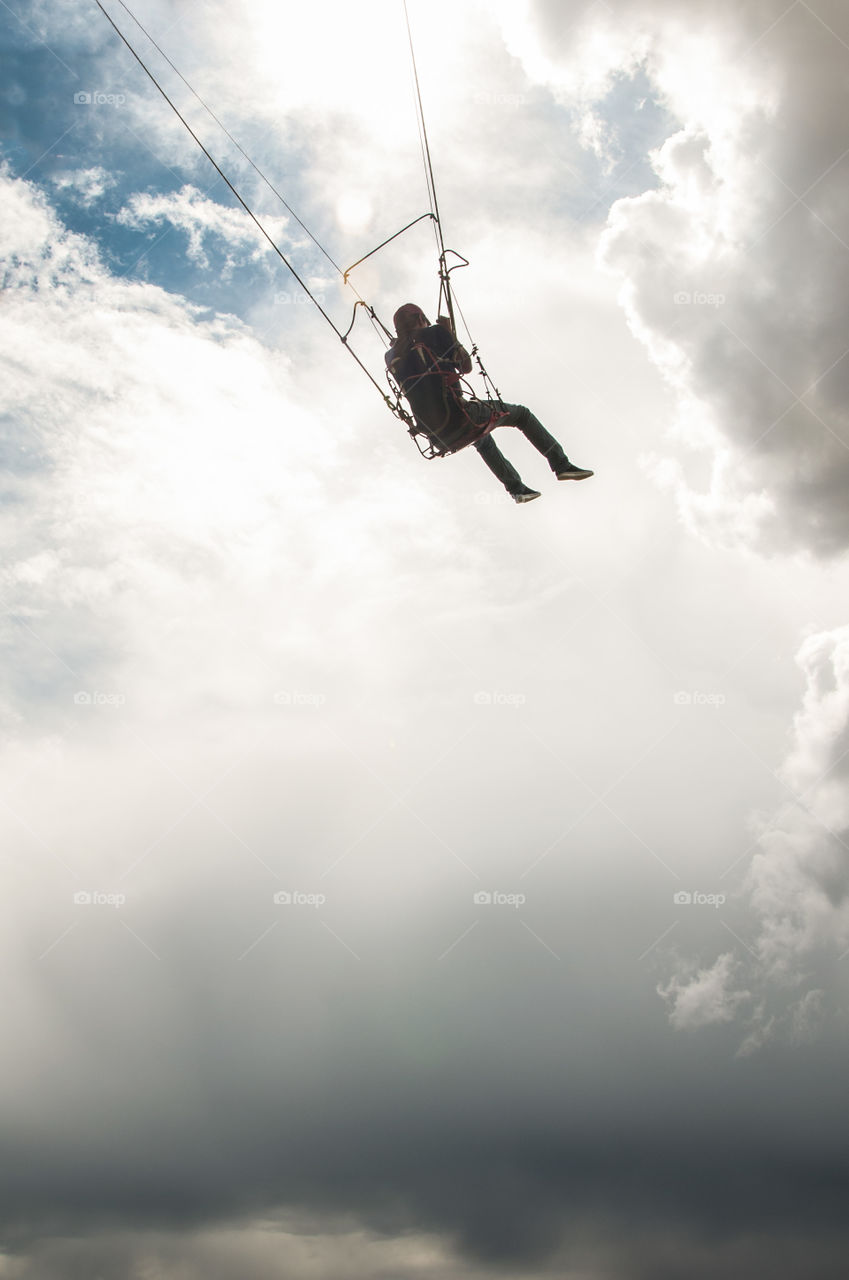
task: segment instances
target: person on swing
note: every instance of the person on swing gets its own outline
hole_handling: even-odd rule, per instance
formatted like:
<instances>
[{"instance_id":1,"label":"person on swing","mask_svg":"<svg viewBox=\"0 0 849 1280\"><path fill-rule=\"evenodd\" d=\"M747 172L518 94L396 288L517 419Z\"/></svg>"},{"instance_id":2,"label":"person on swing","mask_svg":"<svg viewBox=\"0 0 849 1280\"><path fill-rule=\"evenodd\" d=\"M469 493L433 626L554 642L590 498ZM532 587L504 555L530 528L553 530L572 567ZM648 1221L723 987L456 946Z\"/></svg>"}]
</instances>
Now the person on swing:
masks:
<instances>
[{"instance_id":1,"label":"person on swing","mask_svg":"<svg viewBox=\"0 0 849 1280\"><path fill-rule=\"evenodd\" d=\"M408 303L399 308L393 317L397 338L385 355L387 367L409 403L417 424L440 451L451 451L478 426L482 430L497 416L496 426L516 426L546 459L558 480L583 480L595 473L572 464L560 444L525 406L494 401L463 398L459 377L472 371L472 359L458 341L449 318L442 316L432 326L418 304ZM528 502L542 495L524 484L519 474L488 434L472 442L486 464L517 503Z\"/></svg>"}]
</instances>

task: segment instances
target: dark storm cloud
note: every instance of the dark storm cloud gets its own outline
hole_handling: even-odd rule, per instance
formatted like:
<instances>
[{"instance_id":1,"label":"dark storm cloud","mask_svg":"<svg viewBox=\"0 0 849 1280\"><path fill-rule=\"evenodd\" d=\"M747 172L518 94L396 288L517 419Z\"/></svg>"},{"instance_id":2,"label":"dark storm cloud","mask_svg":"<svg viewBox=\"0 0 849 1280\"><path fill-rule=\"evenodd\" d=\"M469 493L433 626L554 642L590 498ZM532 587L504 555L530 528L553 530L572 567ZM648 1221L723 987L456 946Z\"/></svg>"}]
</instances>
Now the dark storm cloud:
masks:
<instances>
[{"instance_id":1,"label":"dark storm cloud","mask_svg":"<svg viewBox=\"0 0 849 1280\"><path fill-rule=\"evenodd\" d=\"M824 1047L757 1067L748 1062L717 1096L710 1059L694 1046L635 1056L611 1106L611 1091L593 1085L593 1072L617 1071L602 1049L611 1027L600 1025L600 1043L557 1060L465 1030L459 1063L429 1071L389 1050L391 1032L362 990L334 998L313 983L309 990L329 1027L318 1047L302 1014L280 997L278 1039L251 1035L245 1019L230 1018L211 993L175 1016L191 1014L200 1051L192 1064L182 1060L180 1024L156 1028L158 1080L152 1049L137 1045L135 1059L114 1052L122 1029L104 1017L99 1052L100 1099L74 1100L74 1069L66 1072L65 1108L49 1103L43 1126L31 1122L24 1146L7 1136L3 1186L3 1242L25 1254L46 1235L95 1236L102 1231L192 1231L209 1223L249 1221L285 1204L309 1221L349 1213L379 1236L426 1230L448 1238L470 1264L543 1273L558 1259L574 1265L583 1248L613 1275L683 1274L708 1239L714 1255L739 1251L780 1279L801 1275L794 1256L804 1244L809 1277L832 1276L836 1251L849 1245L844 1210L848 1178L842 1075L831 1067ZM289 1038L299 1042L318 1075L291 1088ZM428 1005L428 990L411 981L393 993L398 1017L406 997L418 1010ZM255 1011L271 1008L274 992L242 989ZM516 1001L540 998L539 987L516 974ZM506 1039L521 1034L520 1018L510 1017L503 1026ZM351 1050L350 1025L362 1027L363 1048Z\"/></svg>"}]
</instances>

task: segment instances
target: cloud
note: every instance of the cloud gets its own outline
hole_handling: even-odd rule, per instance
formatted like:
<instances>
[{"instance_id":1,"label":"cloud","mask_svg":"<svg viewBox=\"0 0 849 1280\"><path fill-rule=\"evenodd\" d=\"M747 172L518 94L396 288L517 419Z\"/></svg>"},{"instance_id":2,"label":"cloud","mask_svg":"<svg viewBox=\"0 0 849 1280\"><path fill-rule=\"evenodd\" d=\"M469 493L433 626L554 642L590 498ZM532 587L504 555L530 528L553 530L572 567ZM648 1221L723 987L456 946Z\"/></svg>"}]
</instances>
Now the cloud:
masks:
<instances>
[{"instance_id":1,"label":"cloud","mask_svg":"<svg viewBox=\"0 0 849 1280\"><path fill-rule=\"evenodd\" d=\"M269 251L269 246L256 226L241 207L227 208L208 198L188 183L179 192L167 195L135 193L118 213L117 220L122 225L138 229L148 224L160 225L164 222L185 232L188 237L188 255L198 265L207 269L209 261L204 250L205 239L211 236L225 245L225 272L230 273L240 260L234 249L248 247L247 261L256 261ZM265 215L261 220L270 237L285 250L289 246L282 238L288 224L286 218Z\"/></svg>"},{"instance_id":2,"label":"cloud","mask_svg":"<svg viewBox=\"0 0 849 1280\"><path fill-rule=\"evenodd\" d=\"M135 1280L151 1274L190 1280L275 1280L283 1272L294 1280L326 1280L343 1274L351 1280L368 1280L376 1276L407 1276L421 1280L444 1280L457 1273L457 1260L438 1238L415 1234L397 1239L388 1239L353 1228L349 1221L313 1223L313 1231L282 1216L233 1227L213 1227L177 1234L161 1232L105 1232L97 1238L48 1240L35 1247L28 1257L0 1256L0 1272L5 1280L63 1280L83 1274L122 1276ZM471 1267L463 1269L464 1280L475 1280L487 1273Z\"/></svg>"},{"instance_id":3,"label":"cloud","mask_svg":"<svg viewBox=\"0 0 849 1280\"><path fill-rule=\"evenodd\" d=\"M679 124L653 156L659 188L614 203L601 247L602 260L622 281L621 297L630 325L679 397L675 451L652 449L648 467L673 487L684 521L705 537L757 546L765 552L805 550L827 558L845 551L849 530L845 493L849 482L849 422L845 406L849 360L845 340L849 269L849 224L841 197L848 161L840 123L847 113L845 65L849 40L845 8L838 4L688 5L686 24L678 4L634 5L623 0L611 6L571 6L568 13L542 2L532 7L536 27L501 14L505 29L529 73L583 110L584 128L603 150L616 139L600 130L595 107L616 74L640 69ZM708 462L708 485L696 478Z\"/></svg>"},{"instance_id":4,"label":"cloud","mask_svg":"<svg viewBox=\"0 0 849 1280\"><path fill-rule=\"evenodd\" d=\"M53 679L72 678L78 689L110 689L108 668L122 645L123 626L108 603L129 602L143 583L178 610L186 599L183 575L192 562L213 576L225 572L228 538L249 546L256 573L289 522L304 519L322 485L318 474L287 481L323 439L323 426L313 418L307 432L302 409L287 399L288 361L281 354L272 359L236 320L219 317L200 322L196 309L157 288L109 276L90 241L67 232L35 189L6 178L0 190L6 233L17 236L17 250L9 255L1 319L6 369L2 406L8 422L5 524L17 526L22 504L29 511L4 570L6 608L21 624L11 635L25 670L53 664ZM78 617L79 639L64 648L53 606L58 599ZM27 699L32 691L19 667L17 687L9 681L9 696ZM64 666L49 655L59 648ZM43 643L32 648L33 630Z\"/></svg>"},{"instance_id":5,"label":"cloud","mask_svg":"<svg viewBox=\"0 0 849 1280\"><path fill-rule=\"evenodd\" d=\"M832 601L835 582L791 565L776 574L677 537L673 513L634 480L632 461L664 416L657 376L621 324L609 279L599 283L556 174L575 157L560 105L522 77L479 14L459 15L446 49L444 7L425 28L443 78L432 136L454 141L445 196L478 245L484 331L526 397L598 473L598 488L550 484L534 512L507 504L473 455L425 467L317 318L270 306L274 347L233 317L192 308L179 293L110 274L90 240L69 234L34 186L8 181L0 191L7 276L0 315L10 472L3 511L6 705L2 787L4 1068L3 1267L11 1276L138 1275L457 1277L604 1274L620 1279L770 1272L784 1280L838 1275L845 1252L845 1072L828 1024L815 1032L834 981L792 991L798 1055L728 1063L741 1032L726 1016L742 988L765 1000L737 959L682 972L674 997L687 1026L712 1017L708 1038L671 1034L641 956L667 926L670 895L699 858L712 871L759 774L729 730L783 732L789 684L773 653L798 626L799 597ZM302 47L266 38L256 82L237 70L256 63L231 45L280 34L278 10L235 25L219 5L183 41L227 100L269 122L292 89L273 136L282 168L365 238L366 203L338 201L350 182L374 191L374 217L398 226L412 164L390 165L401 111L382 135L376 72L357 116L357 58L327 59L331 83L279 71ZM143 96L128 83L125 115L80 115L80 127L116 138L129 123L169 161L185 155ZM157 232L176 224L215 262L226 224L211 199L169 209ZM380 296L415 296L433 266L405 249L375 268ZM833 757L832 735L801 731L800 779ZM696 130L673 160L703 182L704 148ZM720 690L723 703L675 705L674 690ZM523 907L473 901L478 889L526 896ZM274 901L275 893L320 893L322 905ZM599 131L599 164L608 164L617 135ZM504 446L534 473L535 459L509 436ZM811 715L841 717L841 704L814 700ZM830 659L811 659L827 692Z\"/></svg>"},{"instance_id":6,"label":"cloud","mask_svg":"<svg viewBox=\"0 0 849 1280\"><path fill-rule=\"evenodd\" d=\"M58 191L72 191L84 206L90 206L101 198L109 188L115 185L116 179L101 166L94 166L69 172L61 172L54 174L51 180Z\"/></svg>"},{"instance_id":7,"label":"cloud","mask_svg":"<svg viewBox=\"0 0 849 1280\"><path fill-rule=\"evenodd\" d=\"M730 984L735 980L738 964L729 952L719 957L713 965L688 978L676 974L666 986L659 987L659 994L670 1004L669 1021L674 1028L685 1030L733 1020L740 1006L750 998L750 992L730 989Z\"/></svg>"},{"instance_id":8,"label":"cloud","mask_svg":"<svg viewBox=\"0 0 849 1280\"><path fill-rule=\"evenodd\" d=\"M752 903L762 922L758 946L759 959L770 976L790 982L798 980L799 966L821 946L841 953L849 944L849 794L847 760L849 741L849 626L813 635L803 644L796 659L807 680L802 709L794 722L795 743L779 774L794 799L763 829L748 880Z\"/></svg>"},{"instance_id":9,"label":"cloud","mask_svg":"<svg viewBox=\"0 0 849 1280\"><path fill-rule=\"evenodd\" d=\"M694 972L692 962L682 962L677 973L657 990L669 1006L669 1022L677 1029L692 1029L735 1019L748 1029L741 1051L749 1053L777 1036L801 1044L823 1028L831 1004L823 986L829 969L846 963L849 951L849 795L847 768L849 739L849 626L808 636L796 658L807 682L802 709L794 720L794 743L778 775L791 797L770 820L757 820L757 848L740 895L745 908L743 923L735 921L745 950L741 956L725 951L711 965Z\"/></svg>"}]
</instances>

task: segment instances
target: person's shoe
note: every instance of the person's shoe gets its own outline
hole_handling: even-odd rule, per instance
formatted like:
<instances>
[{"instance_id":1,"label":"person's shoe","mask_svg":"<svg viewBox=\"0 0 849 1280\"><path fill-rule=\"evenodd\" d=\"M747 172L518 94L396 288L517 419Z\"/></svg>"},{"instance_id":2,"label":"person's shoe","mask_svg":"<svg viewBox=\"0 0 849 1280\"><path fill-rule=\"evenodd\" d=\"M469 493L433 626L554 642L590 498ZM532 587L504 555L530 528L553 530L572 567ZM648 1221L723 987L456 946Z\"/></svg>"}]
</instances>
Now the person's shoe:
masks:
<instances>
[{"instance_id":1,"label":"person's shoe","mask_svg":"<svg viewBox=\"0 0 849 1280\"><path fill-rule=\"evenodd\" d=\"M524 503L535 499L541 496L540 492L523 485L515 491L511 492L511 496L516 503Z\"/></svg>"},{"instance_id":2,"label":"person's shoe","mask_svg":"<svg viewBox=\"0 0 849 1280\"><path fill-rule=\"evenodd\" d=\"M565 480L567 479L580 480L593 476L594 472L591 470L581 468L569 463L555 473L558 480Z\"/></svg>"}]
</instances>

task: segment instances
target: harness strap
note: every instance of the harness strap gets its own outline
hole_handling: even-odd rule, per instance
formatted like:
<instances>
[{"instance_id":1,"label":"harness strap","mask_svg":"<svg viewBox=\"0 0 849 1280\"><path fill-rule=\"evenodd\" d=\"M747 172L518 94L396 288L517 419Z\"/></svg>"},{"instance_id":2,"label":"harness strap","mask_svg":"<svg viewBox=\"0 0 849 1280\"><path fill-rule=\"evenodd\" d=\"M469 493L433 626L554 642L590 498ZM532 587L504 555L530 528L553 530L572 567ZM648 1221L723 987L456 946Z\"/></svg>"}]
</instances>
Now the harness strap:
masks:
<instances>
[{"instance_id":1,"label":"harness strap","mask_svg":"<svg viewBox=\"0 0 849 1280\"><path fill-rule=\"evenodd\" d=\"M417 353L425 370L422 376L439 376L441 380L447 421L452 407L456 407L462 415L467 429L453 442L447 445L441 438L438 429L421 426L416 422L408 426L409 433L426 459L449 456L486 438L506 415L506 410L498 406L492 408L488 418L482 422L474 420L469 414L466 407L469 401L481 403L457 370L443 370L439 365L440 358L423 343L416 343L413 348ZM422 447L419 436L424 436L429 442L427 446ZM462 393L464 387L470 392L466 398Z\"/></svg>"}]
</instances>

